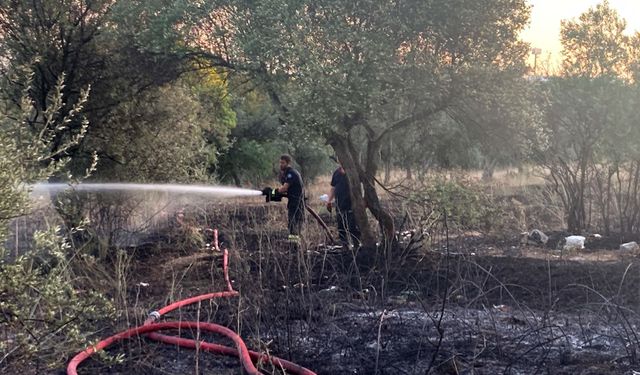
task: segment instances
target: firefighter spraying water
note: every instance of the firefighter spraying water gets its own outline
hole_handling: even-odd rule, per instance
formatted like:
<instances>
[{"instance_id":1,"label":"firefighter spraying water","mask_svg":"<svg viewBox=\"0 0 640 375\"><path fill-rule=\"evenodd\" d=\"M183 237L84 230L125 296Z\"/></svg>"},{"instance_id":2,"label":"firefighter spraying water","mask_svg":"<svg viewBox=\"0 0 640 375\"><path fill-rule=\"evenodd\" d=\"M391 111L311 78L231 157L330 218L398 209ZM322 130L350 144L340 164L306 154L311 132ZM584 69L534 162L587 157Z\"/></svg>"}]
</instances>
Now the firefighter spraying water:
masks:
<instances>
[{"instance_id":1,"label":"firefighter spraying water","mask_svg":"<svg viewBox=\"0 0 640 375\"><path fill-rule=\"evenodd\" d=\"M304 221L304 215L305 209L323 227L330 243L335 243L328 227L320 217L305 201L304 185L300 173L292 167L292 157L286 153L280 156L279 165L281 172L280 181L283 185L278 188L266 187L262 190L262 194L266 197L266 202L277 202L282 201L282 198L287 198L288 222L288 229L289 231L288 240L293 243L299 243L301 239L300 235L302 225Z\"/></svg>"}]
</instances>

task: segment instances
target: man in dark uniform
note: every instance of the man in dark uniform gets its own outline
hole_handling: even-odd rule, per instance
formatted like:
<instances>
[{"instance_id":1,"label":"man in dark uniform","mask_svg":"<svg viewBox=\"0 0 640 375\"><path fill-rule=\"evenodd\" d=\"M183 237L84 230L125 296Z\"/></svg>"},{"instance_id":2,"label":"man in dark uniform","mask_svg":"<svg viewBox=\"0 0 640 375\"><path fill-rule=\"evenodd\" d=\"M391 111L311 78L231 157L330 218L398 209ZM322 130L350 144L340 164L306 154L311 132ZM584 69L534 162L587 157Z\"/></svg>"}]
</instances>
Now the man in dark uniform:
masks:
<instances>
[{"instance_id":1,"label":"man in dark uniform","mask_svg":"<svg viewBox=\"0 0 640 375\"><path fill-rule=\"evenodd\" d=\"M292 160L291 155L284 154L280 156L279 165L281 171L280 178L282 185L277 189L279 193L288 198L288 220L289 240L297 242L300 238L301 227L304 220L305 205L304 198L304 185L300 173L291 166Z\"/></svg>"},{"instance_id":2,"label":"man in dark uniform","mask_svg":"<svg viewBox=\"0 0 640 375\"><path fill-rule=\"evenodd\" d=\"M340 239L343 246L349 247L349 239L355 248L360 245L360 231L356 223L354 214L351 205L351 200L349 182L344 169L341 164L334 172L330 183L331 187L326 208L331 212L333 206L332 202L335 197L337 225Z\"/></svg>"}]
</instances>

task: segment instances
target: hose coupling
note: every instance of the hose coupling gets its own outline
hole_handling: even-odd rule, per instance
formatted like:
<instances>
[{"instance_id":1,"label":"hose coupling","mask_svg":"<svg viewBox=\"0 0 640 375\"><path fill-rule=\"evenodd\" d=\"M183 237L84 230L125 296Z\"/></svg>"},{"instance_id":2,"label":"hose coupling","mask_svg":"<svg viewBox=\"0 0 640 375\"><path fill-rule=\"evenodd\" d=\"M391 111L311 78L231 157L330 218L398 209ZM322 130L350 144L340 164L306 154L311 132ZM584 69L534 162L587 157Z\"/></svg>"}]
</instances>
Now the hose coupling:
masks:
<instances>
[{"instance_id":1,"label":"hose coupling","mask_svg":"<svg viewBox=\"0 0 640 375\"><path fill-rule=\"evenodd\" d=\"M149 318L154 320L159 320L161 315L160 314L158 311L153 311L148 314Z\"/></svg>"}]
</instances>

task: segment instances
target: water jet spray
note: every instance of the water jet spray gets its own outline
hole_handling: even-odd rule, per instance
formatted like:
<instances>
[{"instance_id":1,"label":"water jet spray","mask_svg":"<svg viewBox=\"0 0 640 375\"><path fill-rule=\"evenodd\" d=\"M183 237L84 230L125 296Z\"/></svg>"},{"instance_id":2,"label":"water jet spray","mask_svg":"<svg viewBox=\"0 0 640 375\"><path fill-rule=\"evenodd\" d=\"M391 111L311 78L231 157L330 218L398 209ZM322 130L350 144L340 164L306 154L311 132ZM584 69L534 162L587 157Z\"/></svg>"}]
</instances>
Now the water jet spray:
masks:
<instances>
[{"instance_id":1,"label":"water jet spray","mask_svg":"<svg viewBox=\"0 0 640 375\"><path fill-rule=\"evenodd\" d=\"M262 192L258 190L238 188L234 187L198 185L166 184L147 184L125 183L83 183L77 184L55 183L39 183L31 186L33 192L60 192L70 189L74 191L101 192L120 192L124 191L149 192L164 192L178 194L189 194L210 195L220 197L261 196Z\"/></svg>"}]
</instances>

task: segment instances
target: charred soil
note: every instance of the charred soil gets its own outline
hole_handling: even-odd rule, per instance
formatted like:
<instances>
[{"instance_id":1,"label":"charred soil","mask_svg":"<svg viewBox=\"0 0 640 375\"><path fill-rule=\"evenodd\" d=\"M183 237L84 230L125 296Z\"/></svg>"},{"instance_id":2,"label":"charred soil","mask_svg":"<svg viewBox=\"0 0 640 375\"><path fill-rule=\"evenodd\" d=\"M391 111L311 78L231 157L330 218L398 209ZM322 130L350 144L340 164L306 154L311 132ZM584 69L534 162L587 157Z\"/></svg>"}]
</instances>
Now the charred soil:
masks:
<instances>
[{"instance_id":1,"label":"charred soil","mask_svg":"<svg viewBox=\"0 0 640 375\"><path fill-rule=\"evenodd\" d=\"M374 266L362 267L354 250L330 247L314 222L308 222L303 243L296 246L285 241L284 207L257 205L217 205L193 212L190 225L196 228L217 227L224 237L223 245L231 251L231 278L241 297L210 301L178 310L163 318L167 320L197 320L222 324L240 333L249 348L279 356L323 374L632 374L634 369L640 369L638 319L640 271L636 255L592 246L582 252L565 252L550 248L522 247L517 240L490 238L477 233L437 234L419 242L401 240L396 249L377 260ZM126 249L132 260L128 276L127 301L122 320L114 327L96 327L100 337L127 327L141 324L148 312L179 299L225 289L219 257L206 247L207 237L201 232L206 246L176 247L185 228L176 228ZM242 374L238 360L152 342L138 337L108 349L109 358L94 358L82 364L80 374L172 374L176 373L221 374ZM231 345L224 339L199 332L171 333ZM265 373L282 373L279 369L265 368Z\"/></svg>"}]
</instances>

